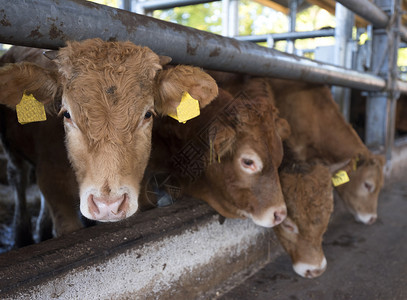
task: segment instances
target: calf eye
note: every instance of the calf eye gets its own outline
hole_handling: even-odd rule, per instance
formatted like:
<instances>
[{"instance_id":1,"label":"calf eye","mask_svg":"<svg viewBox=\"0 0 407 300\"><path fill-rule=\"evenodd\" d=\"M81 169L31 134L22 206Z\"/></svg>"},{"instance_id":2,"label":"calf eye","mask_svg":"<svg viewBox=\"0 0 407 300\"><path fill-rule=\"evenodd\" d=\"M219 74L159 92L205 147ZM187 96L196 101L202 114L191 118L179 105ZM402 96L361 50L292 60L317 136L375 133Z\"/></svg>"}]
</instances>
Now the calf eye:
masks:
<instances>
[{"instance_id":1,"label":"calf eye","mask_svg":"<svg viewBox=\"0 0 407 300\"><path fill-rule=\"evenodd\" d=\"M150 111L147 111L144 117L145 120L150 119L153 115L154 114Z\"/></svg>"},{"instance_id":2,"label":"calf eye","mask_svg":"<svg viewBox=\"0 0 407 300\"><path fill-rule=\"evenodd\" d=\"M261 171L263 167L263 164L259 156L253 151L248 151L247 153L243 153L239 158L239 163L241 170L248 174L253 174L257 173Z\"/></svg>"},{"instance_id":3,"label":"calf eye","mask_svg":"<svg viewBox=\"0 0 407 300\"><path fill-rule=\"evenodd\" d=\"M243 164L248 167L249 167L253 166L254 162L253 160L249 159L242 159Z\"/></svg>"},{"instance_id":4,"label":"calf eye","mask_svg":"<svg viewBox=\"0 0 407 300\"><path fill-rule=\"evenodd\" d=\"M69 112L67 111L65 111L64 110L63 115L66 119L70 119L71 117Z\"/></svg>"},{"instance_id":5,"label":"calf eye","mask_svg":"<svg viewBox=\"0 0 407 300\"><path fill-rule=\"evenodd\" d=\"M374 191L373 190L373 185L371 183L365 182L364 185L366 189L370 192Z\"/></svg>"}]
</instances>

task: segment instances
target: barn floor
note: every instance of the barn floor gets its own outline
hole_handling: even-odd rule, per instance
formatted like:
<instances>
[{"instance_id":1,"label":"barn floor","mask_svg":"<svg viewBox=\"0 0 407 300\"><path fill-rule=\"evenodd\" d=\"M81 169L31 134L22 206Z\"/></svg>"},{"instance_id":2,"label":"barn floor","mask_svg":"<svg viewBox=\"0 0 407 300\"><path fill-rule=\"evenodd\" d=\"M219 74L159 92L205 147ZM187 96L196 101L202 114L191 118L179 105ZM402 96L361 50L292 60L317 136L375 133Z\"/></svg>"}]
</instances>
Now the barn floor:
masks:
<instances>
[{"instance_id":1,"label":"barn floor","mask_svg":"<svg viewBox=\"0 0 407 300\"><path fill-rule=\"evenodd\" d=\"M407 299L407 186L405 180L389 183L381 192L379 202L379 218L375 224L368 226L357 223L344 210L339 201L335 202L336 212L324 237L324 249L328 264L327 270L321 277L313 279L305 279L296 275L292 269L290 258L284 254L279 257L242 283L219 298L223 300L236 299L271 299L275 300L282 299L324 299L332 299L339 300L343 299L372 300L400 300Z\"/></svg>"}]
</instances>

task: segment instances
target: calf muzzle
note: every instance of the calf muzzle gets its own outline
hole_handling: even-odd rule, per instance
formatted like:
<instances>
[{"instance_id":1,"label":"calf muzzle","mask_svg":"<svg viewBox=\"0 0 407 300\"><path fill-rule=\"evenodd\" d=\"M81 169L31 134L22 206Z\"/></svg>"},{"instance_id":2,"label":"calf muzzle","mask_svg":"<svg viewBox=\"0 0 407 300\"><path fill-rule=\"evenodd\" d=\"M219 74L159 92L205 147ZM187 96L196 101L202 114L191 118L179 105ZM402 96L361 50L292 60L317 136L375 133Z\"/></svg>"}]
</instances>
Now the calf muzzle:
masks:
<instances>
[{"instance_id":1,"label":"calf muzzle","mask_svg":"<svg viewBox=\"0 0 407 300\"><path fill-rule=\"evenodd\" d=\"M293 264L293 268L296 273L303 277L308 278L315 278L323 274L326 269L327 265L327 262L325 257L324 256L320 264L318 265L309 264L305 263L298 262Z\"/></svg>"},{"instance_id":2,"label":"calf muzzle","mask_svg":"<svg viewBox=\"0 0 407 300\"><path fill-rule=\"evenodd\" d=\"M285 204L277 207L271 207L266 210L261 214L257 215L252 214L250 217L251 217L254 223L260 226L267 227L273 227L279 224L286 218L287 214L287 210Z\"/></svg>"},{"instance_id":3,"label":"calf muzzle","mask_svg":"<svg viewBox=\"0 0 407 300\"><path fill-rule=\"evenodd\" d=\"M123 195L113 197L109 196L105 196L97 197L92 194L88 196L88 206L89 212L93 219L98 221L105 222L109 222L121 220L125 218L129 207L129 197L127 193L121 194Z\"/></svg>"}]
</instances>

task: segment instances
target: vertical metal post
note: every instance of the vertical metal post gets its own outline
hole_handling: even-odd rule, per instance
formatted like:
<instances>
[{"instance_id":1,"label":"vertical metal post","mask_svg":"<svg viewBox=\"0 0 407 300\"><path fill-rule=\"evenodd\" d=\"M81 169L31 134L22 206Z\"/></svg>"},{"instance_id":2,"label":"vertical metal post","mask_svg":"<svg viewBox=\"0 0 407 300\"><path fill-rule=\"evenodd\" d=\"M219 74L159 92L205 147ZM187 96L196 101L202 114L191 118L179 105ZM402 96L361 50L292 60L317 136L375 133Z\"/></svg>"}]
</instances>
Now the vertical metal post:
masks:
<instances>
[{"instance_id":1,"label":"vertical metal post","mask_svg":"<svg viewBox=\"0 0 407 300\"><path fill-rule=\"evenodd\" d=\"M387 82L388 95L387 108L386 139L385 143L386 155L386 160L390 161L394 144L395 136L395 127L396 111L397 101L400 95L400 93L397 87L397 81L399 77L399 72L397 64L398 56L398 50L400 45L401 31L400 33L402 8L401 0L395 0L392 4L392 18L390 18L389 39L389 44L393 46L389 50L389 70Z\"/></svg>"},{"instance_id":2,"label":"vertical metal post","mask_svg":"<svg viewBox=\"0 0 407 300\"><path fill-rule=\"evenodd\" d=\"M130 0L122 0L121 3L121 8L128 11L131 11L132 5L132 1Z\"/></svg>"},{"instance_id":3,"label":"vertical metal post","mask_svg":"<svg viewBox=\"0 0 407 300\"><path fill-rule=\"evenodd\" d=\"M230 0L222 0L222 35L225 36L229 36L229 14Z\"/></svg>"},{"instance_id":4,"label":"vertical metal post","mask_svg":"<svg viewBox=\"0 0 407 300\"><path fill-rule=\"evenodd\" d=\"M336 3L336 8L335 12L336 20L335 36L334 57L333 61L335 65L351 68L352 53L353 49L352 30L354 22L354 14L340 3ZM332 88L333 95L335 100L338 104L343 115L346 120L349 121L350 111L350 89L336 86Z\"/></svg>"},{"instance_id":5,"label":"vertical metal post","mask_svg":"<svg viewBox=\"0 0 407 300\"><path fill-rule=\"evenodd\" d=\"M232 37L239 35L238 28L239 24L238 19L238 12L239 0L231 0L230 3L230 7L229 14L230 12L229 25L229 36Z\"/></svg>"},{"instance_id":6,"label":"vertical metal post","mask_svg":"<svg viewBox=\"0 0 407 300\"><path fill-rule=\"evenodd\" d=\"M291 32L295 32L296 30L296 17L298 9L298 0L290 0L290 8L289 27L289 31ZM289 53L294 53L295 51L295 40L290 39L292 40L287 40L286 48L286 52Z\"/></svg>"},{"instance_id":7,"label":"vertical metal post","mask_svg":"<svg viewBox=\"0 0 407 300\"><path fill-rule=\"evenodd\" d=\"M238 0L222 0L222 35L224 36L233 37L238 35Z\"/></svg>"},{"instance_id":8,"label":"vertical metal post","mask_svg":"<svg viewBox=\"0 0 407 300\"><path fill-rule=\"evenodd\" d=\"M267 47L272 48L274 47L274 40L272 36L273 35L268 34L270 35L267 35L266 44L267 42Z\"/></svg>"},{"instance_id":9,"label":"vertical metal post","mask_svg":"<svg viewBox=\"0 0 407 300\"><path fill-rule=\"evenodd\" d=\"M369 146L384 146L387 161L391 161L391 155L394 142L395 120L395 112L397 99L399 94L397 88L397 79L398 75L397 60L398 47L400 42L400 18L401 0L377 0L376 5L380 7L387 13L391 15L389 24L387 29L373 29L372 59L371 62L372 71L386 80L387 84L385 93L370 93L367 99L366 114L366 144Z\"/></svg>"}]
</instances>

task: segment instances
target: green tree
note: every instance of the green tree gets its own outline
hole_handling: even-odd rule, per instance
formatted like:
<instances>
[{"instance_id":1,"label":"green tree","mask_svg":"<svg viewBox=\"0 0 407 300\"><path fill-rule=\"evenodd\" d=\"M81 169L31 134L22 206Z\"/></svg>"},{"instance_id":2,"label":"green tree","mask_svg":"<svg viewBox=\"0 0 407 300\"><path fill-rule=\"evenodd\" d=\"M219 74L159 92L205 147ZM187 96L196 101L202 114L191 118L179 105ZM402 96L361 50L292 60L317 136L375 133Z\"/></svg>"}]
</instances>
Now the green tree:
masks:
<instances>
[{"instance_id":1,"label":"green tree","mask_svg":"<svg viewBox=\"0 0 407 300\"><path fill-rule=\"evenodd\" d=\"M164 20L191 27L206 31L209 31L215 33L220 34L222 30L221 23L221 2L212 2L203 4L187 6L183 7L177 7L172 9L164 10L158 10L153 12L153 17Z\"/></svg>"},{"instance_id":2,"label":"green tree","mask_svg":"<svg viewBox=\"0 0 407 300\"><path fill-rule=\"evenodd\" d=\"M296 31L309 31L318 30L322 28L329 27L335 28L336 23L335 16L331 14L327 11L317 6L311 6L297 14L296 27ZM317 46L327 46L335 44L335 39L332 37L322 37L320 38L316 38L301 40L297 40L295 45L297 49L313 49Z\"/></svg>"},{"instance_id":3,"label":"green tree","mask_svg":"<svg viewBox=\"0 0 407 300\"><path fill-rule=\"evenodd\" d=\"M251 1L247 0L241 0L239 7L239 35L251 35L258 34L277 33L286 32L288 29L288 20L287 16L270 8L264 6L256 2Z\"/></svg>"}]
</instances>

